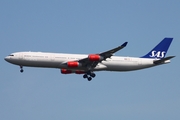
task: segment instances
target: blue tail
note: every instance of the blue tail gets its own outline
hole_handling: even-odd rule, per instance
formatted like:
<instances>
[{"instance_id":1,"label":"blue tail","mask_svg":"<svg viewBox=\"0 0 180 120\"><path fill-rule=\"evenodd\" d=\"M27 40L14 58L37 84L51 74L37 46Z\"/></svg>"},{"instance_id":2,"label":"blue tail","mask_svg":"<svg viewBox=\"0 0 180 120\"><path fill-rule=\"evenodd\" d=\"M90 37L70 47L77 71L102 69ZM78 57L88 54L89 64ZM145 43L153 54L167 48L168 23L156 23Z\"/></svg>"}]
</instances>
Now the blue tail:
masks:
<instances>
[{"instance_id":1,"label":"blue tail","mask_svg":"<svg viewBox=\"0 0 180 120\"><path fill-rule=\"evenodd\" d=\"M169 47L173 39L174 38L164 38L156 47L152 49L149 53L142 57L140 58L156 58L160 59L165 57Z\"/></svg>"}]
</instances>

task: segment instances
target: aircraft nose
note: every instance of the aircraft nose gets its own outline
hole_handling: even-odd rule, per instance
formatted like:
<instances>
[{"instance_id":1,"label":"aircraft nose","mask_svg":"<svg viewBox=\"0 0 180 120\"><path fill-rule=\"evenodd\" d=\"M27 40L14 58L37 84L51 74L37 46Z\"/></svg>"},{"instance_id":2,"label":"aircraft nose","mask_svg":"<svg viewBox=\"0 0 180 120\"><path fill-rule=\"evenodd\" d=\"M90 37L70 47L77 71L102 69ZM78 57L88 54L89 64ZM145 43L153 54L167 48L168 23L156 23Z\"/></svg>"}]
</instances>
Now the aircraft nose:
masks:
<instances>
[{"instance_id":1,"label":"aircraft nose","mask_svg":"<svg viewBox=\"0 0 180 120\"><path fill-rule=\"evenodd\" d=\"M3 59L8 62L10 58L8 57L10 56L7 56Z\"/></svg>"}]
</instances>

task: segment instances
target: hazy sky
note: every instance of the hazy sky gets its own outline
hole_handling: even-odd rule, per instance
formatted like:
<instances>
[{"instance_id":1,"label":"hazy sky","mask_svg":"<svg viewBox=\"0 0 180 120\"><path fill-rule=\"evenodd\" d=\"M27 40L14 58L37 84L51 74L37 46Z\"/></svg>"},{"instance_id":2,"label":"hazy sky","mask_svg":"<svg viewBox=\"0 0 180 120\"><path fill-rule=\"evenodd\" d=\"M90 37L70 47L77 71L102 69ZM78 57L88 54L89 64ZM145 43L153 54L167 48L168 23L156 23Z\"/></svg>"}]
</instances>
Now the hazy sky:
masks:
<instances>
[{"instance_id":1,"label":"hazy sky","mask_svg":"<svg viewBox=\"0 0 180 120\"><path fill-rule=\"evenodd\" d=\"M180 70L179 68L180 22L180 0L151 0L149 1L141 0L56 0L46 1L48 0L0 0L0 54L1 58L0 92L0 119L3 120L87 120L176 120L180 119L180 78L178 74ZM131 72L98 72L97 77L90 82L82 78L82 75L65 75L61 74L59 69L52 69L32 68L24 67L24 73L19 73L20 67L4 62L4 57L13 52L24 51L59 52L70 53L97 53L105 51L118 46L127 41L129 42L126 48L116 53L116 55L129 56L142 56L151 50L157 44L165 37L172 37L174 38L167 55L176 55L177 57L173 59L170 64L160 66L143 70Z\"/></svg>"}]
</instances>

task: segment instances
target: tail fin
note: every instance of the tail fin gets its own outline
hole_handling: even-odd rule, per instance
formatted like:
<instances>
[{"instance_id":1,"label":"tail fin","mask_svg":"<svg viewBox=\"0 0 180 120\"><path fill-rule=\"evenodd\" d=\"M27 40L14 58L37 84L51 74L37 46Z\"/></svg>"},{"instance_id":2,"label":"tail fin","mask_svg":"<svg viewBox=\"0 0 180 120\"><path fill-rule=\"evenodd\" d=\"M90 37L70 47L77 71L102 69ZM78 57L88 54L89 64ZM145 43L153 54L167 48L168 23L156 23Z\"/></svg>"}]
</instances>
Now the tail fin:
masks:
<instances>
[{"instance_id":1,"label":"tail fin","mask_svg":"<svg viewBox=\"0 0 180 120\"><path fill-rule=\"evenodd\" d=\"M173 39L174 38L164 38L156 47L152 49L149 53L142 57L140 58L156 58L160 59L165 57L169 47Z\"/></svg>"}]
</instances>

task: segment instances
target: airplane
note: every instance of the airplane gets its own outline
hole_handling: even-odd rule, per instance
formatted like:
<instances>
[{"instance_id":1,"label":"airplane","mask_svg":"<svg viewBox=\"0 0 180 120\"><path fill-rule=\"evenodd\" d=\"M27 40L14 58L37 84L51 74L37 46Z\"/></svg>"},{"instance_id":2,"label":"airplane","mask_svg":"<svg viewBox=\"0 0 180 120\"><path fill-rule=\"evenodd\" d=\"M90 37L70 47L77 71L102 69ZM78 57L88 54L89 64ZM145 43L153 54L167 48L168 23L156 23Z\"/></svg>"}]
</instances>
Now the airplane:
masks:
<instances>
[{"instance_id":1,"label":"airplane","mask_svg":"<svg viewBox=\"0 0 180 120\"><path fill-rule=\"evenodd\" d=\"M176 56L173 56L165 57L169 47L173 39L174 38L165 38L148 53L145 55L141 57L130 57L114 56L114 53L122 49L126 46L128 42L125 42L121 45L113 49L104 52L93 54L74 54L58 53L36 52L16 52L9 55L4 58L7 62L20 66L20 70L21 74L24 70L23 71L23 66L32 67L55 68L58 68L62 74L73 74L71 73L79 74L83 74L83 78L88 79L86 80L90 81L97 75L93 72L100 71L130 71L142 69L156 66L168 63L170 63L170 59L171 59Z\"/></svg>"}]
</instances>

